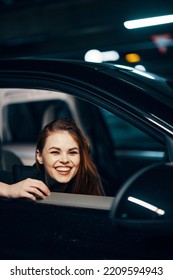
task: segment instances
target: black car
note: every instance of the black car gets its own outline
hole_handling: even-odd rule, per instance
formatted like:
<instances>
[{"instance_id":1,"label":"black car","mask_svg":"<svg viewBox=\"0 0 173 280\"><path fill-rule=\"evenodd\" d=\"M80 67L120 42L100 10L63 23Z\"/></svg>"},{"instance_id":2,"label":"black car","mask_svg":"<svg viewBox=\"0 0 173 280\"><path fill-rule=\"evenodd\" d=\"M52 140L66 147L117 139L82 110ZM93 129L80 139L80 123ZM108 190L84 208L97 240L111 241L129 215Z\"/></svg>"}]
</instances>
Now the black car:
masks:
<instances>
[{"instance_id":1,"label":"black car","mask_svg":"<svg viewBox=\"0 0 173 280\"><path fill-rule=\"evenodd\" d=\"M14 59L12 60L1 60L0 67L0 110L1 118L0 122L1 140L1 169L10 170L14 164L32 165L34 161L34 148L37 135L41 128L50 121L56 118L65 117L72 118L76 121L88 138L91 144L93 158L97 166L102 179L106 195L105 197L72 194L54 193L44 200L34 203L25 199L0 199L0 217L1 221L0 240L0 259L7 259L173 259L173 205L172 201L173 195L172 187L173 179L173 82L149 73L121 65L92 63L70 60Z\"/></svg>"}]
</instances>

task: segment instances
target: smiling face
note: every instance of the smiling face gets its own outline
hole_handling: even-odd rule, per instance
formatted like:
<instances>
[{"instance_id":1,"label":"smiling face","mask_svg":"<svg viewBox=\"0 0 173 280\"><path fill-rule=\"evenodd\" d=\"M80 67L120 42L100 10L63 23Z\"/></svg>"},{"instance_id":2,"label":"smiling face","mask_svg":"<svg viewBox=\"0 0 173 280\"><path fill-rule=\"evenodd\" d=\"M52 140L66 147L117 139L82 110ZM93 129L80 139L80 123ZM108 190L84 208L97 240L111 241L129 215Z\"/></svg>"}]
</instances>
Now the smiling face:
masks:
<instances>
[{"instance_id":1,"label":"smiling face","mask_svg":"<svg viewBox=\"0 0 173 280\"><path fill-rule=\"evenodd\" d=\"M37 154L36 156L39 163L44 165L45 171L51 178L61 183L66 183L70 182L73 177L77 174L79 168L80 160L80 155L79 146L78 144L71 135L68 131L59 131L51 134L47 137L42 153L40 153L37 149Z\"/></svg>"}]
</instances>

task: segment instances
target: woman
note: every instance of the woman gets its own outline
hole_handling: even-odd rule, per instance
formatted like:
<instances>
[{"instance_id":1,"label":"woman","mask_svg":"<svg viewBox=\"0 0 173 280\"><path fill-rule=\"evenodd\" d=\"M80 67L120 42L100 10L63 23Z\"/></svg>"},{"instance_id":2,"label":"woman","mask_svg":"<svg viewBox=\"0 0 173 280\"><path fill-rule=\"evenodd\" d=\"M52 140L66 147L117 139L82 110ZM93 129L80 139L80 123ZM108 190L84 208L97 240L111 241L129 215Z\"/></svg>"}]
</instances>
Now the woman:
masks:
<instances>
[{"instance_id":1,"label":"woman","mask_svg":"<svg viewBox=\"0 0 173 280\"><path fill-rule=\"evenodd\" d=\"M8 175L8 181L6 175L1 176L0 180L4 182L0 184L0 196L10 197L11 198L24 197L35 201L36 197L43 198L50 194L50 191L65 192L70 193L94 195L104 195L104 193L101 182L96 167L91 159L89 143L75 123L76 122L64 119L56 120L45 126L39 135L36 147L36 163L33 167L17 166L14 167L13 174Z\"/></svg>"}]
</instances>

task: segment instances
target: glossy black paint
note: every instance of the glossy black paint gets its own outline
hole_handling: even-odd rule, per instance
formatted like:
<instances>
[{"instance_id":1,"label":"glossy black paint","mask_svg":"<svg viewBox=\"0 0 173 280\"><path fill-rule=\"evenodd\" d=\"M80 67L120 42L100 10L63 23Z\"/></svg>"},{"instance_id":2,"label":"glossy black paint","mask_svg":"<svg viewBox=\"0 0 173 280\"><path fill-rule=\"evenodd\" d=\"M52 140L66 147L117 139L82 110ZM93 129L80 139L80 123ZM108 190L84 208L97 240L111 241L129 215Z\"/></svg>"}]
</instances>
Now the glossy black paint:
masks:
<instances>
[{"instance_id":1,"label":"glossy black paint","mask_svg":"<svg viewBox=\"0 0 173 280\"><path fill-rule=\"evenodd\" d=\"M27 201L7 201L1 200L0 206L1 220L0 244L1 248L0 255L0 259L55 259L71 259L79 260L96 259L100 260L107 259L117 260L138 259L165 259L172 259L173 255L172 250L173 242L171 237L165 235L160 237L156 235L152 237L145 236L145 232L139 234L137 230L129 231L127 227L125 231L119 231L113 226L109 216L109 211L93 209L86 209L74 207L59 207L59 206L35 204Z\"/></svg>"},{"instance_id":2,"label":"glossy black paint","mask_svg":"<svg viewBox=\"0 0 173 280\"><path fill-rule=\"evenodd\" d=\"M133 119L137 124L139 119L144 128L147 123L158 138L159 136L157 131L161 130L164 134L172 136L173 118L172 119L173 99L173 92L171 83L165 79L156 76L152 74L147 74L154 79L145 77L132 69L124 69L111 64L96 64L77 61L47 60L39 60L21 59L15 60L0 61L0 87L20 87L30 87L54 90L63 90L67 91L71 94L75 95L104 107L112 111L115 110L119 112L119 114L125 118Z\"/></svg>"}]
</instances>

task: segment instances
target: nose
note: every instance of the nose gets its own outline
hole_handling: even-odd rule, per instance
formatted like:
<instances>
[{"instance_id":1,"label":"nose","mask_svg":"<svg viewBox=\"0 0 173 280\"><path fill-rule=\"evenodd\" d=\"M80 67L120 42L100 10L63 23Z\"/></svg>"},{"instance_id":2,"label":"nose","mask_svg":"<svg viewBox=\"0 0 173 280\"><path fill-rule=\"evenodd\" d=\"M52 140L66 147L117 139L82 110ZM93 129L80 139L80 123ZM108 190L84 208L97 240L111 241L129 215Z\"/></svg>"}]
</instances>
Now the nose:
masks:
<instances>
[{"instance_id":1,"label":"nose","mask_svg":"<svg viewBox=\"0 0 173 280\"><path fill-rule=\"evenodd\" d=\"M65 164L69 162L68 155L66 153L62 153L59 160L61 163Z\"/></svg>"}]
</instances>

